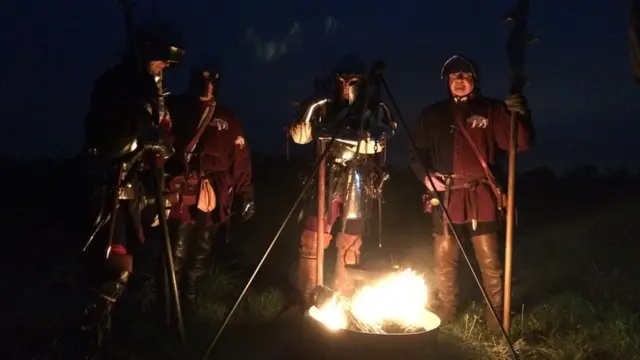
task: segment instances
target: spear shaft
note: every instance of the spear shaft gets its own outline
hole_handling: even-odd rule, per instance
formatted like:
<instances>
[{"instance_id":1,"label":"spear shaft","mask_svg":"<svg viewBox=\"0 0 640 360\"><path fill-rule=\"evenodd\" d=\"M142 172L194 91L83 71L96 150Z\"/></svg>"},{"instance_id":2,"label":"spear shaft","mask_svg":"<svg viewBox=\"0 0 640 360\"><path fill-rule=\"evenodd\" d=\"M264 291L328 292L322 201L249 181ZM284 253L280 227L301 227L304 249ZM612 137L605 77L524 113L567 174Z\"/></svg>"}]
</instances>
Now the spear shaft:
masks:
<instances>
[{"instance_id":1,"label":"spear shaft","mask_svg":"<svg viewBox=\"0 0 640 360\"><path fill-rule=\"evenodd\" d=\"M504 294L503 323L504 330L508 333L510 328L511 302L511 289L513 250L513 238L515 222L515 194L516 172L517 134L517 114L512 111L510 121L510 138L508 170L507 205L506 222L505 253ZM506 15L504 20L509 21L513 23L506 45L510 71L510 94L521 94L527 80L524 74L525 58L525 47L536 40L528 33L527 26L530 4L530 0L518 0L515 6Z\"/></svg>"}]
</instances>

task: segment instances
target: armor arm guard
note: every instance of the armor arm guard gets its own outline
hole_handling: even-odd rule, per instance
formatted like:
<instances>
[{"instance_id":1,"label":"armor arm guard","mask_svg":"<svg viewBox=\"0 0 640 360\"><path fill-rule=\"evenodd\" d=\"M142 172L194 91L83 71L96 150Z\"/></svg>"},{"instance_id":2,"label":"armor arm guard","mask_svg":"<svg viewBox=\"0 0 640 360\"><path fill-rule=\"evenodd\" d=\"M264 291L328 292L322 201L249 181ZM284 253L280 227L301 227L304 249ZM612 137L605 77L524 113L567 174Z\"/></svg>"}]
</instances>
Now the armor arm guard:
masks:
<instances>
[{"instance_id":1,"label":"armor arm guard","mask_svg":"<svg viewBox=\"0 0 640 360\"><path fill-rule=\"evenodd\" d=\"M328 97L315 101L308 105L301 119L292 124L289 129L289 133L294 142L298 144L309 144L313 139L313 127L318 121L319 117L319 112L323 110L329 101Z\"/></svg>"},{"instance_id":2,"label":"armor arm guard","mask_svg":"<svg viewBox=\"0 0 640 360\"><path fill-rule=\"evenodd\" d=\"M395 129L396 131L398 125L396 121L394 120L393 119L390 111L386 104L382 102L380 102L379 111L379 115L383 126L386 126L391 128L391 136L395 133Z\"/></svg>"}]
</instances>

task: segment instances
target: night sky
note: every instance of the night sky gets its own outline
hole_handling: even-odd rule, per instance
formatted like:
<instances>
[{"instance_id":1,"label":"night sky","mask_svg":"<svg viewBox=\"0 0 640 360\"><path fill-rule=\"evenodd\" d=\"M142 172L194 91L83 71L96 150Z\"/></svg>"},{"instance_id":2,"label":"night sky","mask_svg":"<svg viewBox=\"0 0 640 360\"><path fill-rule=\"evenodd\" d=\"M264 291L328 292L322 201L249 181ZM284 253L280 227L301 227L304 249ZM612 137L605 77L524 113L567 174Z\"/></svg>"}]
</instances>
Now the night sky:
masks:
<instances>
[{"instance_id":1,"label":"night sky","mask_svg":"<svg viewBox=\"0 0 640 360\"><path fill-rule=\"evenodd\" d=\"M344 53L357 53L369 61L384 59L388 68L384 72L406 120L413 123L422 107L440 99L446 94L438 73L443 62L457 51L466 54L480 64L481 86L486 95L503 98L507 91L507 64L504 43L511 27L497 21L515 0L384 1L380 0L324 1L320 2L245 0L228 1L196 0L175 1L157 0L159 17L171 20L183 30L188 60L183 67L167 71L167 86L176 94L185 89L190 62L205 54L212 54L221 68L221 100L233 108L244 123L246 134L255 151L281 153L285 147L282 128L296 115L290 101L305 99L313 90L313 79ZM589 164L614 167L624 165L636 169L640 164L634 144L640 129L640 89L634 87L629 65L627 26L630 0L603 1L534 1L529 28L542 41L528 48L527 72L532 81L525 89L538 131L539 144L521 159L521 169L544 164L559 170ZM22 0L4 4L0 17L0 43L3 49L0 59L0 151L14 158L69 157L76 155L83 144L83 123L93 82L105 68L115 63L125 47L125 33L119 1ZM394 143L392 161L406 165L404 133ZM137 20L149 19L152 13L152 0L138 0Z\"/></svg>"}]
</instances>

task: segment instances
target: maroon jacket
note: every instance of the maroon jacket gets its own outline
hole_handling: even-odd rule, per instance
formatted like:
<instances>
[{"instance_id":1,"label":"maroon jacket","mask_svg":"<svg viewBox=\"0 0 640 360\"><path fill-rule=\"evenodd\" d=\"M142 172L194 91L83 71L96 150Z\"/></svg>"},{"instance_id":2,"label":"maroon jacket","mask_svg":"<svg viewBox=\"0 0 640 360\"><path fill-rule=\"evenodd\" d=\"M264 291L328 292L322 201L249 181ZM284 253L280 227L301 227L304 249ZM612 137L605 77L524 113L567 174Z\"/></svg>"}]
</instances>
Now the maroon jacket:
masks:
<instances>
[{"instance_id":1,"label":"maroon jacket","mask_svg":"<svg viewBox=\"0 0 640 360\"><path fill-rule=\"evenodd\" d=\"M632 74L637 85L640 85L640 1L634 0L630 11L629 20L629 52Z\"/></svg>"},{"instance_id":2,"label":"maroon jacket","mask_svg":"<svg viewBox=\"0 0 640 360\"><path fill-rule=\"evenodd\" d=\"M489 166L496 163L498 152L509 150L510 134L510 113L503 102L478 95L466 103L457 104L449 99L434 104L423 109L417 124L412 132L412 136L418 148L409 150L411 165L419 180L423 182L427 172L449 175L453 175L452 185L447 206L452 222L457 223L469 222L474 219L480 222L495 221L497 205L496 198L487 181L482 165L472 147L458 127L464 126ZM518 151L526 150L533 144L534 132L529 113L518 118Z\"/></svg>"},{"instance_id":3,"label":"maroon jacket","mask_svg":"<svg viewBox=\"0 0 640 360\"><path fill-rule=\"evenodd\" d=\"M235 115L232 110L222 105L218 104L209 126L205 131L199 141L197 153L193 155L190 166L190 170L200 170L206 177L210 179L216 193L216 208L213 212L212 222L223 223L229 219L233 199L253 199L252 170L250 152L240 122ZM172 207L170 218L185 221L193 221L194 206L187 210L185 204L178 203ZM216 124L216 119L227 121L228 129L219 130Z\"/></svg>"}]
</instances>

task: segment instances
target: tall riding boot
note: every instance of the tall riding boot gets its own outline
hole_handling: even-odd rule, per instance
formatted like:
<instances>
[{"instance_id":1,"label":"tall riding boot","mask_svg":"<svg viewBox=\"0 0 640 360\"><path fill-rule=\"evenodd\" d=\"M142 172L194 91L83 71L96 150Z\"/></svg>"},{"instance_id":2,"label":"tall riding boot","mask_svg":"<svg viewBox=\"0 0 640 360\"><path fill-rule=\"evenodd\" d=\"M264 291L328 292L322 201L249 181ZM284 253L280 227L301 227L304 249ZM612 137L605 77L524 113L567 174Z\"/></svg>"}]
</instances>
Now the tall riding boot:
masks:
<instances>
[{"instance_id":1,"label":"tall riding boot","mask_svg":"<svg viewBox=\"0 0 640 360\"><path fill-rule=\"evenodd\" d=\"M360 251L362 244L362 236L339 233L336 239L337 257L334 272L334 289L340 292L346 296L352 296L355 288L355 282L348 278L346 266L349 265L356 265L359 263Z\"/></svg>"},{"instance_id":2,"label":"tall riding boot","mask_svg":"<svg viewBox=\"0 0 640 360\"><path fill-rule=\"evenodd\" d=\"M483 286L491 303L491 306L498 316L499 323L502 319L503 303L503 287L502 274L503 272L499 252L498 237L495 232L490 234L485 234L472 237L472 241L483 280ZM495 330L499 328L499 324L495 320L489 309L487 307L486 316L486 320L489 328Z\"/></svg>"},{"instance_id":3,"label":"tall riding boot","mask_svg":"<svg viewBox=\"0 0 640 360\"><path fill-rule=\"evenodd\" d=\"M177 221L171 221L170 227L172 235L171 237L172 243L172 255L176 281L180 284L186 260L189 255L189 251L192 244L195 225L187 222Z\"/></svg>"},{"instance_id":4,"label":"tall riding boot","mask_svg":"<svg viewBox=\"0 0 640 360\"><path fill-rule=\"evenodd\" d=\"M84 345L82 358L88 360L99 359L103 350L104 345L109 341L111 329L111 313L114 306L119 297L124 290L130 274L129 272L122 271L117 278L105 282L98 287L90 289L89 295L82 327L83 347Z\"/></svg>"},{"instance_id":5,"label":"tall riding boot","mask_svg":"<svg viewBox=\"0 0 640 360\"><path fill-rule=\"evenodd\" d=\"M207 263L212 251L214 238L216 234L217 228L215 225L208 225L201 231L196 231L195 238L195 242L193 250L193 259L191 264L186 271L185 297L188 305L191 311L195 311L197 308L197 285L202 276L208 273L208 268Z\"/></svg>"},{"instance_id":6,"label":"tall riding boot","mask_svg":"<svg viewBox=\"0 0 640 360\"><path fill-rule=\"evenodd\" d=\"M435 269L436 295L435 303L432 307L433 311L439 316L443 324L449 322L455 315L458 302L458 292L459 288L458 281L458 267L460 256L460 249L458 244L452 236L447 236L434 234L434 255Z\"/></svg>"},{"instance_id":7,"label":"tall riding boot","mask_svg":"<svg viewBox=\"0 0 640 360\"><path fill-rule=\"evenodd\" d=\"M316 231L304 230L301 236L300 243L298 267L298 280L297 286L305 306L313 303L312 295L317 283L317 264L318 260L316 250ZM324 239L324 248L328 247L332 238L331 234L325 234Z\"/></svg>"}]
</instances>

